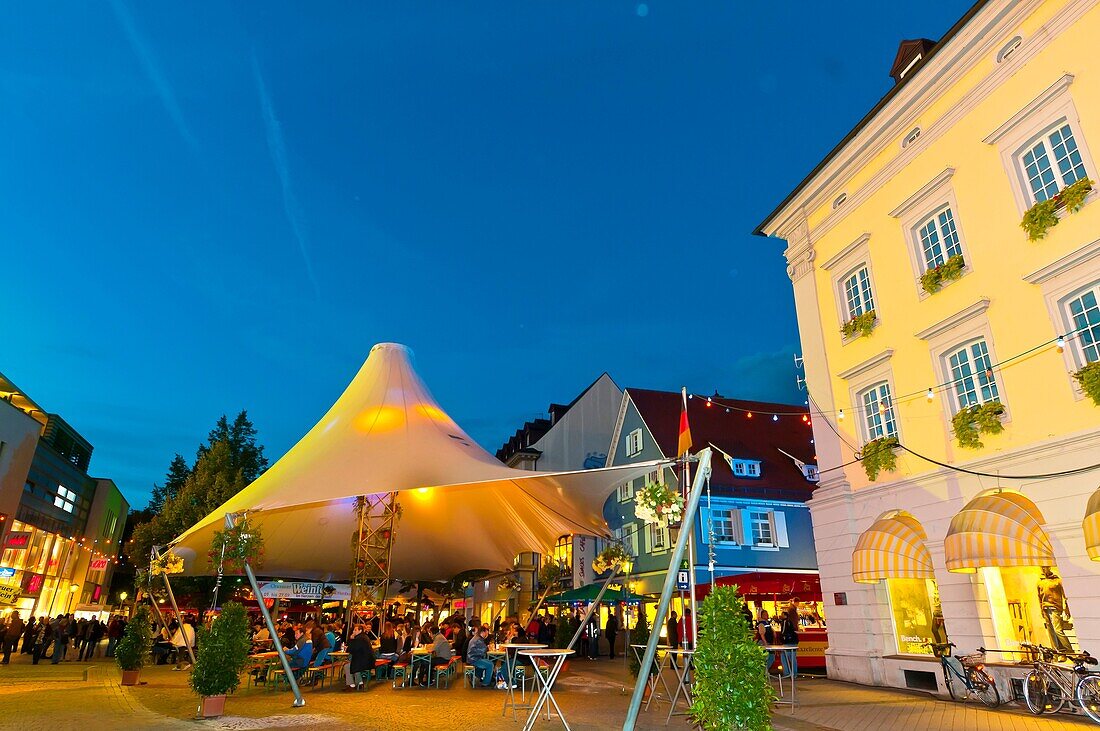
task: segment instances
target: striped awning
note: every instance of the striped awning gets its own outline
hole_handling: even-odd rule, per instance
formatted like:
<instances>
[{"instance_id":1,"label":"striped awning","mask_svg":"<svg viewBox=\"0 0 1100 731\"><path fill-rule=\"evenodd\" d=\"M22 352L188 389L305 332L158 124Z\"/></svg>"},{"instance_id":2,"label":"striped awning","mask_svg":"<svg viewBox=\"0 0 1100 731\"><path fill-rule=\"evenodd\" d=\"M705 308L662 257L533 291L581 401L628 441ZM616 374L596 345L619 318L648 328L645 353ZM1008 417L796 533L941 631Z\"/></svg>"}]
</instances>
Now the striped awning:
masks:
<instances>
[{"instance_id":1,"label":"striped awning","mask_svg":"<svg viewBox=\"0 0 1100 731\"><path fill-rule=\"evenodd\" d=\"M1052 546L1042 526L1046 520L1032 501L1018 492L993 490L973 498L952 520L945 541L945 557L948 571L960 573L972 573L981 567L1045 566L1055 564Z\"/></svg>"},{"instance_id":2,"label":"striped awning","mask_svg":"<svg viewBox=\"0 0 1100 731\"><path fill-rule=\"evenodd\" d=\"M1087 551L1090 558L1094 561L1100 561L1100 488L1089 499L1083 524L1083 529Z\"/></svg>"},{"instance_id":3,"label":"striped awning","mask_svg":"<svg viewBox=\"0 0 1100 731\"><path fill-rule=\"evenodd\" d=\"M924 543L927 537L920 523L909 514L899 511L890 511L876 520L858 539L852 558L852 574L855 581L861 583L873 583L888 578L928 579L934 577L931 557Z\"/></svg>"}]
</instances>

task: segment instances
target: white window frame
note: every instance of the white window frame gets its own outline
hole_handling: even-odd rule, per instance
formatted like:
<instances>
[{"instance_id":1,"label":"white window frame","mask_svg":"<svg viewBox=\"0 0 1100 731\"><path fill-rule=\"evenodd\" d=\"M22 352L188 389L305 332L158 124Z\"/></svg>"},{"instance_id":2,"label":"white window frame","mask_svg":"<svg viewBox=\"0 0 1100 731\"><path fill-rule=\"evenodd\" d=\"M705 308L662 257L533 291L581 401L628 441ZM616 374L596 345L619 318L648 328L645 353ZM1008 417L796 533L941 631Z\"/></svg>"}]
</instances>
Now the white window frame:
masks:
<instances>
[{"instance_id":1,"label":"white window frame","mask_svg":"<svg viewBox=\"0 0 1100 731\"><path fill-rule=\"evenodd\" d=\"M735 477L749 479L759 479L762 475L762 466L761 461L757 460L741 459L733 458L731 470Z\"/></svg>"},{"instance_id":2,"label":"white window frame","mask_svg":"<svg viewBox=\"0 0 1100 731\"><path fill-rule=\"evenodd\" d=\"M631 500L634 495L633 479L620 484L617 491L618 502L622 503Z\"/></svg>"},{"instance_id":3,"label":"white window frame","mask_svg":"<svg viewBox=\"0 0 1100 731\"><path fill-rule=\"evenodd\" d=\"M1024 276L1023 280L1040 288L1052 322L1051 338L1070 332L1073 328L1071 322L1067 319L1064 304L1077 293L1100 281L1100 238L1087 244L1036 271ZM1085 365L1076 338L1067 340L1067 346L1061 353L1066 372L1066 381L1075 400L1079 401L1088 398L1072 374Z\"/></svg>"},{"instance_id":4,"label":"white window frame","mask_svg":"<svg viewBox=\"0 0 1100 731\"><path fill-rule=\"evenodd\" d=\"M895 398L892 386L889 380L885 379L874 383L860 390L857 395L857 407L860 417L860 423L864 444L878 438L892 437L897 438L898 434L898 424ZM866 396L874 392L875 410L873 414L867 412ZM883 388L886 392L886 413L879 412L878 405L883 395ZM872 420L875 416L879 417L882 423L877 428L871 424ZM887 423L892 423L892 430L887 428ZM877 434L875 430L881 430L882 434Z\"/></svg>"},{"instance_id":5,"label":"white window frame","mask_svg":"<svg viewBox=\"0 0 1100 731\"><path fill-rule=\"evenodd\" d=\"M951 182L955 169L948 167L897 206L889 215L899 221L905 238L919 298L922 300L932 295L924 290L919 278L929 269L926 263L920 232L922 226L945 209L950 209L959 248L964 261L963 276L971 271L972 265L964 231L963 217ZM947 247L943 244L942 233L937 224L944 261L948 258ZM946 282L945 287L954 282Z\"/></svg>"},{"instance_id":6,"label":"white window frame","mask_svg":"<svg viewBox=\"0 0 1100 731\"><path fill-rule=\"evenodd\" d=\"M806 480L815 483L820 481L820 471L817 465L806 463L801 468Z\"/></svg>"},{"instance_id":7,"label":"white window frame","mask_svg":"<svg viewBox=\"0 0 1100 731\"><path fill-rule=\"evenodd\" d=\"M614 538L620 542L631 556L637 557L637 531L636 524L632 523L627 523L622 527L613 531Z\"/></svg>"},{"instance_id":8,"label":"white window frame","mask_svg":"<svg viewBox=\"0 0 1100 731\"><path fill-rule=\"evenodd\" d=\"M849 383L849 401L855 414L857 424L856 429L862 445L869 441L869 433L864 420L862 394L875 386L885 383L896 405L896 389L893 381L890 363L894 350L887 349L838 375ZM852 479L865 478L863 469L857 465L845 469L845 473ZM902 427L899 409L894 409L894 420L897 439L901 440Z\"/></svg>"},{"instance_id":9,"label":"white window frame","mask_svg":"<svg viewBox=\"0 0 1100 731\"><path fill-rule=\"evenodd\" d=\"M1030 141L1036 140L1062 121L1071 127L1087 175L1095 179L1100 175L1091 155L1078 112L1070 92L1074 79L1073 74L1064 74L1036 97L987 136L983 141L997 148L1007 174L1018 212L1021 216L1033 205L1034 200L1026 173L1021 164L1022 156ZM1086 203L1092 200L1099 194L1095 188L1086 198Z\"/></svg>"},{"instance_id":10,"label":"white window frame","mask_svg":"<svg viewBox=\"0 0 1100 731\"><path fill-rule=\"evenodd\" d=\"M1065 296L1060 302L1065 324L1065 333L1072 333L1071 337L1067 339L1066 349L1072 351L1075 367L1079 369L1092 363L1100 362L1100 324L1087 323L1084 329L1079 331L1070 307L1072 303L1091 293L1100 306L1100 279ZM1084 342L1085 335L1093 339L1087 346Z\"/></svg>"},{"instance_id":11,"label":"white window frame","mask_svg":"<svg viewBox=\"0 0 1100 731\"><path fill-rule=\"evenodd\" d=\"M714 529L714 539L716 544L721 544L730 546L735 545L740 545L743 543L741 510L735 507L727 508L714 508L711 512L711 520L713 526L717 526L719 522L718 516L720 512L726 516L722 518L722 522L728 522L730 526L730 532L727 537Z\"/></svg>"},{"instance_id":12,"label":"white window frame","mask_svg":"<svg viewBox=\"0 0 1100 731\"><path fill-rule=\"evenodd\" d=\"M79 501L78 496L76 493L63 486L59 485L56 492L53 503L55 507L57 507L69 513L73 513L75 508Z\"/></svg>"},{"instance_id":13,"label":"white window frame","mask_svg":"<svg viewBox=\"0 0 1100 731\"><path fill-rule=\"evenodd\" d=\"M668 526L661 526L657 524L646 524L646 533L649 545L649 554L655 554L664 553L672 549ZM657 546L659 540L661 545Z\"/></svg>"},{"instance_id":14,"label":"white window frame","mask_svg":"<svg viewBox=\"0 0 1100 731\"><path fill-rule=\"evenodd\" d=\"M984 358L990 370L997 362L992 355L989 343L982 336L960 342L942 353L943 367L946 378L944 382L948 384L945 390L949 397L951 407L950 414L955 415L964 408L996 401L1001 404L1003 387L994 371L991 375L986 375L986 369L977 367L977 357ZM965 379L971 379L976 402L964 404L958 392L959 383ZM972 372L966 376L957 377L951 360L960 353L965 353L968 365ZM974 350L980 344L985 352L982 356L976 356ZM982 388L988 388L992 383L991 393L987 398ZM981 383L984 378L987 384Z\"/></svg>"},{"instance_id":15,"label":"white window frame","mask_svg":"<svg viewBox=\"0 0 1100 731\"><path fill-rule=\"evenodd\" d=\"M774 518L774 511L750 508L746 510L748 522L751 532L747 537L753 547L778 548ZM762 540L763 536L758 540L757 528L765 525L767 526L768 537L767 541Z\"/></svg>"},{"instance_id":16,"label":"white window frame","mask_svg":"<svg viewBox=\"0 0 1100 731\"><path fill-rule=\"evenodd\" d=\"M842 292L844 299L843 303L845 310L845 322L849 322L856 317L867 312L876 312L874 288L869 265L862 263L841 277ZM855 297L856 301L853 305L849 283L855 278Z\"/></svg>"},{"instance_id":17,"label":"white window frame","mask_svg":"<svg viewBox=\"0 0 1100 731\"><path fill-rule=\"evenodd\" d=\"M627 434L626 439L626 453L628 457L632 457L642 453L644 446L642 432L642 428L636 428Z\"/></svg>"},{"instance_id":18,"label":"white window frame","mask_svg":"<svg viewBox=\"0 0 1100 731\"><path fill-rule=\"evenodd\" d=\"M838 336L843 344L858 340L857 336L843 338L842 329L851 319L847 301L846 282L854 274L864 267L867 271L872 301L876 314L876 322L882 318L878 308L879 303L875 283L875 277L869 250L870 234L865 233L822 264L822 268L830 272L836 312Z\"/></svg>"}]
</instances>

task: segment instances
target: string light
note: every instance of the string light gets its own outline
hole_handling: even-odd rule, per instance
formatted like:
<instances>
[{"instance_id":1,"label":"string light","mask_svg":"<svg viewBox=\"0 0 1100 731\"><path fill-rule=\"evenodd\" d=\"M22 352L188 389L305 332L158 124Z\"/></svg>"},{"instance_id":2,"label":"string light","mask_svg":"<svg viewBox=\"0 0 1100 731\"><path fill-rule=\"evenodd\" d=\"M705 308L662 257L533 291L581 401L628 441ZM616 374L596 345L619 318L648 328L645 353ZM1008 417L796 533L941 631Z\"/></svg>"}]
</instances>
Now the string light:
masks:
<instances>
[{"instance_id":1,"label":"string light","mask_svg":"<svg viewBox=\"0 0 1100 731\"><path fill-rule=\"evenodd\" d=\"M926 394L926 399L930 402L934 400L934 392L932 388L928 388Z\"/></svg>"},{"instance_id":2,"label":"string light","mask_svg":"<svg viewBox=\"0 0 1100 731\"><path fill-rule=\"evenodd\" d=\"M1056 346L1058 353L1063 353L1065 346L1065 339L1063 336L1059 336L1056 341Z\"/></svg>"},{"instance_id":3,"label":"string light","mask_svg":"<svg viewBox=\"0 0 1100 731\"><path fill-rule=\"evenodd\" d=\"M777 422L779 420L779 416L777 414L773 414L772 418L773 422Z\"/></svg>"},{"instance_id":4,"label":"string light","mask_svg":"<svg viewBox=\"0 0 1100 731\"><path fill-rule=\"evenodd\" d=\"M838 421L843 421L844 419L844 411L843 409L839 409L837 416Z\"/></svg>"},{"instance_id":5,"label":"string light","mask_svg":"<svg viewBox=\"0 0 1100 731\"><path fill-rule=\"evenodd\" d=\"M750 412L747 412L747 418L753 418L753 414L750 410Z\"/></svg>"},{"instance_id":6,"label":"string light","mask_svg":"<svg viewBox=\"0 0 1100 731\"><path fill-rule=\"evenodd\" d=\"M885 400L880 400L878 406L878 410L880 414L885 414L887 409Z\"/></svg>"}]
</instances>

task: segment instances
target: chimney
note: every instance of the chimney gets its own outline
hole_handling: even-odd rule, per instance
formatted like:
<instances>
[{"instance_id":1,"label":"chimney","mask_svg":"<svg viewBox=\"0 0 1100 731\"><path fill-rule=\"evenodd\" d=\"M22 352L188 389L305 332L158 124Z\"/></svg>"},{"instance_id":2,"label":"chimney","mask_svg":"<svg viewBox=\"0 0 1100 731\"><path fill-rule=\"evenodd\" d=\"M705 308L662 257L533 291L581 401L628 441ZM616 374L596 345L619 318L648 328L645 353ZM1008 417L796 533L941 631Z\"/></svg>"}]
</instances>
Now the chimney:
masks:
<instances>
[{"instance_id":1,"label":"chimney","mask_svg":"<svg viewBox=\"0 0 1100 731\"><path fill-rule=\"evenodd\" d=\"M925 38L901 41L895 59L889 73L897 85L914 72L917 67L926 59L936 42Z\"/></svg>"}]
</instances>

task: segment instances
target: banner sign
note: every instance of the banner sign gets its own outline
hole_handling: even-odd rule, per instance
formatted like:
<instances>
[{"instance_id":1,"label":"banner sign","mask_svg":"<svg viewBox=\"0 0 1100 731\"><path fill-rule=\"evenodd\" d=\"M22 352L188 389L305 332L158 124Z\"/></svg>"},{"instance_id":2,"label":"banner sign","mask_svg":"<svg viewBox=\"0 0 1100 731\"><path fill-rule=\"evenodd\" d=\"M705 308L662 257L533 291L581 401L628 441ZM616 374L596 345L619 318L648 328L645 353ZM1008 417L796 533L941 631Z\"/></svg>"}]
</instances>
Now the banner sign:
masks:
<instances>
[{"instance_id":1,"label":"banner sign","mask_svg":"<svg viewBox=\"0 0 1100 731\"><path fill-rule=\"evenodd\" d=\"M5 579L14 577L16 573L16 569L8 567L0 567L0 579Z\"/></svg>"},{"instance_id":2,"label":"banner sign","mask_svg":"<svg viewBox=\"0 0 1100 731\"><path fill-rule=\"evenodd\" d=\"M43 576L39 574L24 573L22 584L23 593L27 595L36 596L40 593L44 582Z\"/></svg>"},{"instance_id":3,"label":"banner sign","mask_svg":"<svg viewBox=\"0 0 1100 731\"><path fill-rule=\"evenodd\" d=\"M10 531L5 539L4 548L6 549L23 550L29 548L31 537L31 533L27 531Z\"/></svg>"},{"instance_id":4,"label":"banner sign","mask_svg":"<svg viewBox=\"0 0 1100 731\"><path fill-rule=\"evenodd\" d=\"M316 582L289 582L259 582L261 594L265 599L298 599L318 601L345 601L351 599L351 588L349 584L336 584Z\"/></svg>"},{"instance_id":5,"label":"banner sign","mask_svg":"<svg viewBox=\"0 0 1100 731\"><path fill-rule=\"evenodd\" d=\"M15 605L20 593L20 587L12 585L0 585L0 605Z\"/></svg>"},{"instance_id":6,"label":"banner sign","mask_svg":"<svg viewBox=\"0 0 1100 731\"><path fill-rule=\"evenodd\" d=\"M108 559L104 558L91 559L89 566L89 570L93 571L106 569L108 564Z\"/></svg>"}]
</instances>

